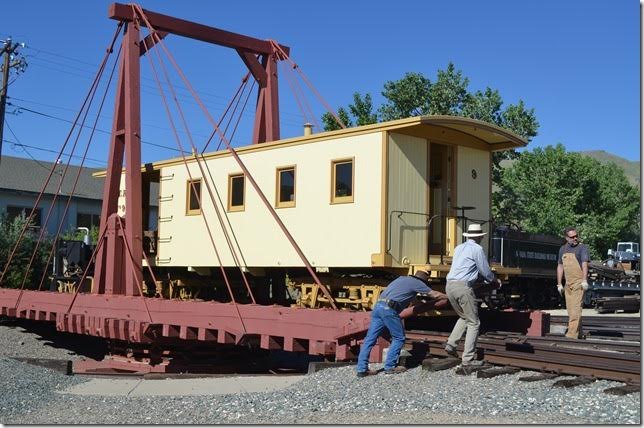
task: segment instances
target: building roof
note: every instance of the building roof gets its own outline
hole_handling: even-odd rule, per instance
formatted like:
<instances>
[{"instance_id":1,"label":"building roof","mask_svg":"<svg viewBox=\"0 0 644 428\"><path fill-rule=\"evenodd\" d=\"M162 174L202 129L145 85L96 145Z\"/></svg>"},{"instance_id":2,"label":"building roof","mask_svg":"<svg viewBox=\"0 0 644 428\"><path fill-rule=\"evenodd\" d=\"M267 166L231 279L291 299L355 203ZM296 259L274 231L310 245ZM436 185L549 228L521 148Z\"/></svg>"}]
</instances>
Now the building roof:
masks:
<instances>
[{"instance_id":1,"label":"building roof","mask_svg":"<svg viewBox=\"0 0 644 428\"><path fill-rule=\"evenodd\" d=\"M26 192L39 194L54 165L52 162L7 156L2 156L0 164L0 190L6 190L16 192ZM103 199L103 191L104 179L92 176L103 169L97 168L80 167L75 165L69 165L61 186L61 194L67 196L71 193L76 177L80 169L77 186L74 192L75 197L99 201ZM56 166L44 194L55 195L65 168L65 163ZM158 206L158 183L152 183L150 194L150 205Z\"/></svg>"},{"instance_id":2,"label":"building roof","mask_svg":"<svg viewBox=\"0 0 644 428\"><path fill-rule=\"evenodd\" d=\"M395 132L425 138L439 142L445 142L490 151L498 151L527 146L528 142L513 132L490 123L470 118L455 116L429 115L431 116L420 116L337 130L317 133L258 144L235 147L235 151L240 154L266 150L292 145L315 143L321 141L383 131ZM165 166L180 164L184 162L183 158L173 158L155 162L151 164L142 165L142 172L159 169ZM226 149L216 152L205 153L198 158L205 160L222 156L230 156L230 152ZM95 177L105 177L106 170L95 173ZM195 155L188 155L185 160L192 163L195 159Z\"/></svg>"},{"instance_id":3,"label":"building roof","mask_svg":"<svg viewBox=\"0 0 644 428\"><path fill-rule=\"evenodd\" d=\"M0 189L28 192L40 193L43 185L49 176L54 163L50 162L9 156L2 156L0 167ZM61 186L61 194L68 195L72 190L73 185L79 170L81 170L74 195L81 198L101 200L104 180L92 177L92 174L101 169L89 168L69 165ZM45 190L45 194L56 194L66 164L57 165Z\"/></svg>"}]
</instances>

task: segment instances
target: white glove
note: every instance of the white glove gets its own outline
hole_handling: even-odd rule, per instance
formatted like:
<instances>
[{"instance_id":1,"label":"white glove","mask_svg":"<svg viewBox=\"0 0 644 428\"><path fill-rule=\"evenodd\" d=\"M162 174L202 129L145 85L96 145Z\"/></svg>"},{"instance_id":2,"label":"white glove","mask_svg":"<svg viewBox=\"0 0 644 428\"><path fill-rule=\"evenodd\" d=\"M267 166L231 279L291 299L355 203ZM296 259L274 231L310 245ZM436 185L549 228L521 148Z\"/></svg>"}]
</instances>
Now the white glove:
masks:
<instances>
[{"instance_id":1,"label":"white glove","mask_svg":"<svg viewBox=\"0 0 644 428\"><path fill-rule=\"evenodd\" d=\"M562 284L557 284L557 287L559 294L563 296L564 290L564 288Z\"/></svg>"},{"instance_id":2,"label":"white glove","mask_svg":"<svg viewBox=\"0 0 644 428\"><path fill-rule=\"evenodd\" d=\"M589 287L589 285L587 281L585 280L581 282L581 285L583 289L583 291L587 291Z\"/></svg>"}]
</instances>

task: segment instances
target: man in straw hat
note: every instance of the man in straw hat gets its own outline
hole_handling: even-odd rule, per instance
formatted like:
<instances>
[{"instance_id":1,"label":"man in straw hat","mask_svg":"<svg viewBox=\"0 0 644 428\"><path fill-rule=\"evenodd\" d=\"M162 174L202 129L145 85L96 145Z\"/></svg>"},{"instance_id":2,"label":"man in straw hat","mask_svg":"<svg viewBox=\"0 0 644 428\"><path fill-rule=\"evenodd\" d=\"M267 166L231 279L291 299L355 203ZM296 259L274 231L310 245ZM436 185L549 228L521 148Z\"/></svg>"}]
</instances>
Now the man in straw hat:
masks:
<instances>
[{"instance_id":1,"label":"man in straw hat","mask_svg":"<svg viewBox=\"0 0 644 428\"><path fill-rule=\"evenodd\" d=\"M451 268L446 278L447 282L446 289L447 296L451 305L459 317L447 341L445 350L449 356L458 357L456 350L457 343L466 331L462 362L462 366L472 366L483 365L482 361L475 360L476 352L476 344L478 336L480 323L475 294L472 287L478 280L479 275L489 282L497 281L500 288L501 282L491 270L483 249L480 244L482 238L487 234L483 232L480 224L470 224L467 231L462 235L469 239L455 248Z\"/></svg>"},{"instance_id":2,"label":"man in straw hat","mask_svg":"<svg viewBox=\"0 0 644 428\"><path fill-rule=\"evenodd\" d=\"M391 344L388 351L384 367L384 374L394 374L404 372L406 367L397 367L397 362L405 340L404 329L400 314L412 301L418 293L426 294L431 300L446 299L445 294L433 290L428 286L429 274L424 271L418 271L413 275L399 277L390 283L382 293L372 311L369 328L359 354L357 366L357 377L363 377L376 374L379 372L369 370L369 358L371 351L377 340L384 330L388 330L391 336Z\"/></svg>"}]
</instances>

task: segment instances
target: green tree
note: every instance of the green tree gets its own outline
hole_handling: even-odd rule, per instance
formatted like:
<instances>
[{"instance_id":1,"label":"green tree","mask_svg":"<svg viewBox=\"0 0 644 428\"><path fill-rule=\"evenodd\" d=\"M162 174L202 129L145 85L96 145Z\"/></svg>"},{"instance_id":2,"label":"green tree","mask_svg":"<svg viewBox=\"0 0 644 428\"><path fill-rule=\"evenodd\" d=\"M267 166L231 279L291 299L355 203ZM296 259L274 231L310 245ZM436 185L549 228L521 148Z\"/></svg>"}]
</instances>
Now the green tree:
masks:
<instances>
[{"instance_id":1,"label":"green tree","mask_svg":"<svg viewBox=\"0 0 644 428\"><path fill-rule=\"evenodd\" d=\"M503 99L497 90L488 87L483 91L478 90L474 92L468 91L469 80L451 61L444 70L438 70L436 81L432 83L429 78L418 72L408 72L399 80L385 82L382 93L386 101L377 109L381 120L385 121L401 119L421 115L451 115L467 117L485 121L510 130L529 141L536 135L539 125L534 110L526 108L522 99L516 104L510 104L503 109ZM354 93L354 103L348 106L356 121L348 121L348 126L368 124L377 121L379 115L371 113L371 97L367 94L364 100ZM492 178L494 183L499 183L501 170L500 162L505 159L516 159L517 153L514 149L493 153L493 165ZM323 117L326 130L340 129L330 114L326 113ZM368 120L361 120L364 116Z\"/></svg>"},{"instance_id":2,"label":"green tree","mask_svg":"<svg viewBox=\"0 0 644 428\"><path fill-rule=\"evenodd\" d=\"M29 227L22 239L13 257L0 287L16 288L20 288L26 275L25 288L30 289L38 287L41 278L44 271L47 257L51 249L51 239L44 239L39 246L37 254L32 264L31 269L27 273L27 267L36 248L38 233L34 231L32 227ZM10 219L4 212L0 216L0 273L4 270L6 265L24 226L27 221L24 215Z\"/></svg>"},{"instance_id":3,"label":"green tree","mask_svg":"<svg viewBox=\"0 0 644 428\"><path fill-rule=\"evenodd\" d=\"M463 76L462 71L456 69L453 63L449 62L446 70L438 70L436 83L431 85L429 95L429 104L427 113L433 115L450 115L463 116L463 110L469 95L467 88L469 84L469 79Z\"/></svg>"},{"instance_id":4,"label":"green tree","mask_svg":"<svg viewBox=\"0 0 644 428\"><path fill-rule=\"evenodd\" d=\"M478 90L472 94L468 94L467 98L465 99L463 108L461 112L463 116L491 123L497 124L501 123L501 108L503 101L498 91L487 87L484 92Z\"/></svg>"},{"instance_id":5,"label":"green tree","mask_svg":"<svg viewBox=\"0 0 644 428\"><path fill-rule=\"evenodd\" d=\"M406 73L404 77L397 81L388 81L384 84L384 88L382 94L387 100L379 109L380 114L383 121L387 121L428 114L429 108L431 85L431 81L420 73Z\"/></svg>"},{"instance_id":6,"label":"green tree","mask_svg":"<svg viewBox=\"0 0 644 428\"><path fill-rule=\"evenodd\" d=\"M327 112L322 115L322 119L324 131L332 131L342 129L342 127L331 113ZM347 127L352 127L353 125L348 112L341 106L337 111L337 115L340 120Z\"/></svg>"},{"instance_id":7,"label":"green tree","mask_svg":"<svg viewBox=\"0 0 644 428\"><path fill-rule=\"evenodd\" d=\"M349 104L349 109L355 120L356 126L361 126L376 123L378 122L378 118L377 114L373 112L373 107L371 95L367 93L363 98L357 91L353 96L354 100L353 104Z\"/></svg>"},{"instance_id":8,"label":"green tree","mask_svg":"<svg viewBox=\"0 0 644 428\"><path fill-rule=\"evenodd\" d=\"M339 119L348 127L357 126L361 126L379 122L377 114L373 112L373 107L371 95L366 93L364 97L357 92L353 94L353 103L348 105L348 111L342 107L339 108L337 114ZM325 131L337 130L342 128L332 114L328 112L323 114L322 119Z\"/></svg>"},{"instance_id":9,"label":"green tree","mask_svg":"<svg viewBox=\"0 0 644 428\"><path fill-rule=\"evenodd\" d=\"M561 235L564 228L570 226L577 227L585 243L589 245L593 258L603 258L608 249L613 247L617 241L639 239L639 219L640 202L638 189L630 185L623 172L617 165L611 164L604 165L589 157L576 153L569 153L559 144L521 153L517 160L502 173L498 191L494 194L493 214L497 221L518 223L528 232Z\"/></svg>"},{"instance_id":10,"label":"green tree","mask_svg":"<svg viewBox=\"0 0 644 428\"><path fill-rule=\"evenodd\" d=\"M61 239L66 240L71 240L84 241L85 233L83 230L71 229L61 235ZM98 243L99 227L94 225L89 228L90 244L95 245Z\"/></svg>"}]
</instances>

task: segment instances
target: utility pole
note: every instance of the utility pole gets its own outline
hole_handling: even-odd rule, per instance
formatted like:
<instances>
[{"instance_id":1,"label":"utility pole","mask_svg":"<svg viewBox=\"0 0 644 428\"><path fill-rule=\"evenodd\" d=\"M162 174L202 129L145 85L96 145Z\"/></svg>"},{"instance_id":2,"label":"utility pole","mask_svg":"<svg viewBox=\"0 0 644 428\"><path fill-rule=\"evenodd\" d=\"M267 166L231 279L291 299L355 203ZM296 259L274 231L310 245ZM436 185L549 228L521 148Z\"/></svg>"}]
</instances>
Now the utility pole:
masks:
<instances>
[{"instance_id":1,"label":"utility pole","mask_svg":"<svg viewBox=\"0 0 644 428\"><path fill-rule=\"evenodd\" d=\"M25 47L25 43L13 43L11 37L10 37L3 41L4 45L0 53L0 54L4 55L2 70L2 85L0 88L0 163L2 158L2 151L3 133L5 118L5 113L9 75L9 73L11 68L15 68L19 72L24 71L27 65L26 61L21 57L17 58L18 52L18 48Z\"/></svg>"}]
</instances>

